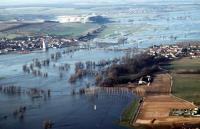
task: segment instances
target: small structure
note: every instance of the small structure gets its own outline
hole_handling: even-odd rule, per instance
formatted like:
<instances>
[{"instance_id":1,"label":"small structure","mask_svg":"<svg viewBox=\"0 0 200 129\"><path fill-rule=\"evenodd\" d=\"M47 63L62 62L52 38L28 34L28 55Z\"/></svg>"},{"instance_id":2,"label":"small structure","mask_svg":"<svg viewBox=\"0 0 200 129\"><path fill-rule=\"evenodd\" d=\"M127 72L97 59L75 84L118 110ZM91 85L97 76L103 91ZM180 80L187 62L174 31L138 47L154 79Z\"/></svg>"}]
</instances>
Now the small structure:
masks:
<instances>
[{"instance_id":1,"label":"small structure","mask_svg":"<svg viewBox=\"0 0 200 129\"><path fill-rule=\"evenodd\" d=\"M142 76L138 82L138 85L146 85L148 83L145 81L143 81L143 77Z\"/></svg>"},{"instance_id":2,"label":"small structure","mask_svg":"<svg viewBox=\"0 0 200 129\"><path fill-rule=\"evenodd\" d=\"M149 86L152 80L151 76L150 75L146 75L148 76L143 77L142 76L138 82L138 85L148 85Z\"/></svg>"},{"instance_id":3,"label":"small structure","mask_svg":"<svg viewBox=\"0 0 200 129\"><path fill-rule=\"evenodd\" d=\"M170 115L173 116L177 116L192 117L199 117L200 115L200 108L197 107L193 109L173 109L170 111Z\"/></svg>"},{"instance_id":4,"label":"small structure","mask_svg":"<svg viewBox=\"0 0 200 129\"><path fill-rule=\"evenodd\" d=\"M43 51L47 51L48 50L48 46L47 42L45 42L44 38L43 41L42 45Z\"/></svg>"},{"instance_id":5,"label":"small structure","mask_svg":"<svg viewBox=\"0 0 200 129\"><path fill-rule=\"evenodd\" d=\"M195 116L200 116L200 108L197 107L192 110L192 115Z\"/></svg>"}]
</instances>

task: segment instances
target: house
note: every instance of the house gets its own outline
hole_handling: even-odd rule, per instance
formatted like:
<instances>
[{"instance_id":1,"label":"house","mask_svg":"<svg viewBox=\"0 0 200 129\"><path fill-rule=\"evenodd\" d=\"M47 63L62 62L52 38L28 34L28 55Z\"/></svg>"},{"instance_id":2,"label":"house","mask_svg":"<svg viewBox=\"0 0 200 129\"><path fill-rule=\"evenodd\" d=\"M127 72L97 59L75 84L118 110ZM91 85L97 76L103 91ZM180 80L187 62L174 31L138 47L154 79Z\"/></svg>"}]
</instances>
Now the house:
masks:
<instances>
[{"instance_id":1,"label":"house","mask_svg":"<svg viewBox=\"0 0 200 129\"><path fill-rule=\"evenodd\" d=\"M138 82L138 85L146 85L148 83L145 81L143 81L143 77L142 76Z\"/></svg>"},{"instance_id":2,"label":"house","mask_svg":"<svg viewBox=\"0 0 200 129\"><path fill-rule=\"evenodd\" d=\"M200 116L200 108L197 107L192 110L192 115L195 116Z\"/></svg>"},{"instance_id":3,"label":"house","mask_svg":"<svg viewBox=\"0 0 200 129\"><path fill-rule=\"evenodd\" d=\"M151 76L150 75L146 75L148 76L141 77L139 81L138 80L138 85L148 85L149 86L152 80Z\"/></svg>"}]
</instances>

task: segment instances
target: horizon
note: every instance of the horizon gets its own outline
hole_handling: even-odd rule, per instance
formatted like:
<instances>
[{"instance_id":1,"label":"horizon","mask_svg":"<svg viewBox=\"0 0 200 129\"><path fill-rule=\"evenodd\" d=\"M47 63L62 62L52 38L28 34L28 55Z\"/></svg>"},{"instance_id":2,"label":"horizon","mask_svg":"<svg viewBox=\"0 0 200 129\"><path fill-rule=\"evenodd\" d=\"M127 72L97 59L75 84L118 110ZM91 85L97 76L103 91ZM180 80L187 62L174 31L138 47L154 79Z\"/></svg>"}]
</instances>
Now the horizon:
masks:
<instances>
[{"instance_id":1,"label":"horizon","mask_svg":"<svg viewBox=\"0 0 200 129\"><path fill-rule=\"evenodd\" d=\"M22 1L16 0L0 0L1 1L0 6L10 6L19 5L17 6L24 5L40 5L51 4L49 5L58 4L64 4L81 5L96 5L100 4L101 5L112 4L117 5L122 4L126 4L130 3L131 4L148 3L157 3L163 2L163 4L168 3L173 3L177 4L179 3L183 4L192 3L196 4L200 2L193 0L123 0L125 1L117 0L98 0L94 2L93 0L49 0L51 1L43 0L35 0L31 1L21 0Z\"/></svg>"},{"instance_id":2,"label":"horizon","mask_svg":"<svg viewBox=\"0 0 200 129\"><path fill-rule=\"evenodd\" d=\"M0 118L0 129L103 129L153 129L163 128L167 129L176 128L200 127L200 54L200 0L88 0L0 0Z\"/></svg>"}]
</instances>

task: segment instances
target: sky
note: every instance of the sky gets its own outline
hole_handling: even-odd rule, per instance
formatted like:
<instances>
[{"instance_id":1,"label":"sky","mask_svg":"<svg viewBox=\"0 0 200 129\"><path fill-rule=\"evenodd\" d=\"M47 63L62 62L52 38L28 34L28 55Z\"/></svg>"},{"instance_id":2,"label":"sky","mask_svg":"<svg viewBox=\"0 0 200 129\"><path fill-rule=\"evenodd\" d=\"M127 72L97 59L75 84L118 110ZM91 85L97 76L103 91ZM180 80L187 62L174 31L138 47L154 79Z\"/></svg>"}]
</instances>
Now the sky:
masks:
<instances>
[{"instance_id":1,"label":"sky","mask_svg":"<svg viewBox=\"0 0 200 129\"><path fill-rule=\"evenodd\" d=\"M89 4L94 3L92 4L111 3L117 3L119 4L124 3L128 3L132 2L130 3L146 2L150 2L154 1L152 2L161 1L166 2L173 1L171 2L175 1L182 2L188 1L191 2L191 1L195 2L200 0L0 0L0 6L3 5L24 5L29 4L27 5L36 4L57 4L62 3L79 4Z\"/></svg>"}]
</instances>

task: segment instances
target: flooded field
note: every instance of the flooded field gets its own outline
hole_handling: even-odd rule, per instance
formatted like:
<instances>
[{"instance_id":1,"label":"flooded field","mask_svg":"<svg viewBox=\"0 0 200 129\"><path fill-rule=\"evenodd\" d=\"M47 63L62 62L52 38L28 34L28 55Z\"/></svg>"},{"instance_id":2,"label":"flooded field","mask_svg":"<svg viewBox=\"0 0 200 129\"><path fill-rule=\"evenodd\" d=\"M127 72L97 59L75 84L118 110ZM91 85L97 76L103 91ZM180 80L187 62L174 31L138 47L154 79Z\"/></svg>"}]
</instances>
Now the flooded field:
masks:
<instances>
[{"instance_id":1,"label":"flooded field","mask_svg":"<svg viewBox=\"0 0 200 129\"><path fill-rule=\"evenodd\" d=\"M88 60L97 62L103 59L110 59L124 55L124 52L118 52L94 49L92 50L79 50L75 52L64 55L59 60L55 62L51 62L49 68L42 68L41 70L49 73L48 78L36 77L30 74L24 73L22 69L22 65L31 63L33 59L37 58L40 60L44 59L49 58L51 54L56 52L66 50L64 49L52 49L47 52L39 51L24 55L18 54L1 55L0 61L1 71L0 69L1 77L0 84L5 86L10 85L20 86L23 93L17 94L7 94L7 92L0 92L0 101L1 105L0 110L0 127L4 129L11 129L15 128L26 129L38 129L42 128L42 122L45 120L50 120L55 121L55 127L64 128L70 128L75 129L80 128L84 128L88 129L109 127L110 128L123 128L114 123L114 121L118 120L120 116L121 112L134 96L134 94L129 92L125 93L107 92L108 93L102 92L87 95L72 95L72 91L77 91L81 88L85 87L89 82L91 86L94 86L94 79L87 77L80 80L73 84L68 82L69 77L74 71L74 63L81 61L88 61ZM38 97L28 96L26 92L31 88L38 88L44 90L44 91L50 89L51 91L51 96ZM63 79L59 78L59 74L58 67L53 67L54 64L58 66L64 63L68 63L70 66L70 70L63 73ZM13 112L21 106L26 106L26 111L23 120L20 120L19 116L15 117L15 114L13 117ZM97 110L94 110L94 105L96 105ZM2 118L6 116L6 119Z\"/></svg>"},{"instance_id":2,"label":"flooded field","mask_svg":"<svg viewBox=\"0 0 200 129\"><path fill-rule=\"evenodd\" d=\"M23 19L25 23L26 21L51 20L56 20L57 16L85 15L92 14L92 13L105 16L109 18L111 22L106 24L107 28L99 35L98 40L111 41L116 41L120 37L124 37L128 38L129 43L137 44L143 48L150 45L155 44L163 44L180 41L187 40L199 40L200 28L199 24L200 20L199 12L200 8L199 1L185 0L182 2L176 0L172 1L166 1L158 0L158 2L136 2L138 3L131 2L128 4L121 4L115 3L111 6L86 5L72 6L68 7L68 5L59 6L51 7L46 6L42 7L24 7L0 8L0 21L8 20L12 22L13 19ZM72 35L77 32L77 33L84 32L84 31L77 30L77 26L82 30L88 30L84 28L87 26L93 28L98 25L84 25L78 23L74 29L72 25L59 24L55 25L48 25L49 23L41 25L36 25L36 27L33 25L22 28L17 31L17 35L20 34L30 33L30 29L44 33L48 34L52 34L63 35L63 34ZM10 31L6 33L6 36L16 36L15 29L14 32ZM5 36L5 32L0 35ZM45 28L47 25L50 29ZM57 31L53 30L57 27Z\"/></svg>"},{"instance_id":3,"label":"flooded field","mask_svg":"<svg viewBox=\"0 0 200 129\"><path fill-rule=\"evenodd\" d=\"M175 1L168 1L162 2L152 2L152 4L146 2L138 4L132 4L124 6L118 6L111 9L108 7L103 9L108 16L112 17L114 23L109 24L107 29L100 35L100 39L111 39L115 40L119 37L123 36L128 38L128 42L138 44L138 46L144 48L151 45L171 43L180 41L189 40L199 40L200 27L199 25L200 17L198 14L200 10L199 8L200 6L199 4L194 4L194 2L190 1L179 2Z\"/></svg>"},{"instance_id":4,"label":"flooded field","mask_svg":"<svg viewBox=\"0 0 200 129\"><path fill-rule=\"evenodd\" d=\"M7 8L0 8L0 21L11 20L17 18L23 19L27 17L26 21L36 20L39 15L40 20L51 20L60 15L80 15L84 14L95 13L109 17L112 22L106 24L106 29L93 40L91 44L98 41L107 42L117 42L120 37L128 38L125 45L112 46L107 49L81 49L67 53L63 52L75 48L51 49L47 52L41 51L34 51L28 54L14 54L0 55L0 129L42 129L44 122L49 120L54 123L53 128L66 129L126 129L116 123L125 107L133 100L138 97L130 91L118 89L105 89L87 94L82 95L76 94L81 88L92 87L96 87L94 77L88 76L79 79L74 83L69 83L69 78L74 73L76 63L90 61L97 63L102 60L112 60L115 58L119 58L125 55L126 51L110 51L114 48L131 48L135 47L144 48L158 44L168 44L185 40L199 40L200 28L200 5L194 1L188 1L184 3L174 1L164 3L161 1L156 3L148 4L143 3L137 4L133 3L113 6L96 6L76 7L67 9L58 7L35 7ZM59 28L60 32L51 27L52 33L48 32L45 24L43 32L49 34L68 35L74 35L74 33L81 33L80 28L84 31L89 29L82 24L77 23L72 25L80 25L73 30L71 26L54 23ZM23 71L28 71L24 65L31 67L31 64L37 60L42 61L52 58L52 55L58 52L62 55L56 60L51 60L48 66L38 66L33 73ZM41 32L40 27L29 26L31 28L21 28L23 31L35 29L36 32ZM13 31L9 29L9 33L2 32L0 35L7 36ZM69 69L65 70L65 64L69 65ZM89 24L92 28L98 25ZM31 96L33 92L37 95ZM19 32L19 28L14 31ZM19 109L20 113L15 111ZM51 13L53 14L47 17ZM66 30L63 26L67 28Z\"/></svg>"}]
</instances>

